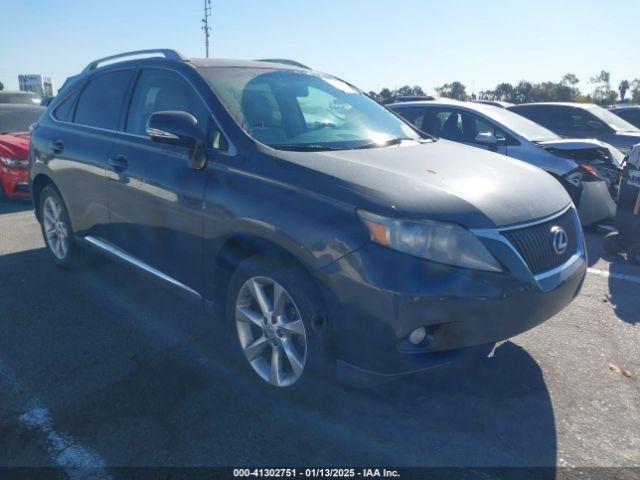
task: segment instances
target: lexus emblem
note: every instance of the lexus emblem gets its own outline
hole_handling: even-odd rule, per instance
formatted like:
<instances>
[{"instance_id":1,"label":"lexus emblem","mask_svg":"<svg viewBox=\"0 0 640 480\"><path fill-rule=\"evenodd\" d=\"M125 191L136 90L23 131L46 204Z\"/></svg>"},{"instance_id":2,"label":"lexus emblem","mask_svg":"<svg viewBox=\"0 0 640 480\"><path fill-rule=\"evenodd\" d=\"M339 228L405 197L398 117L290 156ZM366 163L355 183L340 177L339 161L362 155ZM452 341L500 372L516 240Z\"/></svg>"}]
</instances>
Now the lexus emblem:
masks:
<instances>
[{"instance_id":1,"label":"lexus emblem","mask_svg":"<svg viewBox=\"0 0 640 480\"><path fill-rule=\"evenodd\" d=\"M555 226L551 228L550 232L552 236L553 250L559 255L563 254L566 250L568 245L568 237L566 231L562 228L558 226Z\"/></svg>"}]
</instances>

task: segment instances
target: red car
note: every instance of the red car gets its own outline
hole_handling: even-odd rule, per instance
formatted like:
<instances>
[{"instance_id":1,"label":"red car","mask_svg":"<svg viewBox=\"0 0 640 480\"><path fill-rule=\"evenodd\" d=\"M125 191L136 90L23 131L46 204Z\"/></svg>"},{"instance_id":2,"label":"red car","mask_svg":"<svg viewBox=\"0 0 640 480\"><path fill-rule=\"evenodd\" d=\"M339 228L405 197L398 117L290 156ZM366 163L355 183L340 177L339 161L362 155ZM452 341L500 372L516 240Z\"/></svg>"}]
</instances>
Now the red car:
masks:
<instances>
[{"instance_id":1,"label":"red car","mask_svg":"<svg viewBox=\"0 0 640 480\"><path fill-rule=\"evenodd\" d=\"M0 201L6 198L29 197L30 193L28 175L29 128L31 124L35 123L46 109L38 106L1 104L0 109Z\"/></svg>"}]
</instances>

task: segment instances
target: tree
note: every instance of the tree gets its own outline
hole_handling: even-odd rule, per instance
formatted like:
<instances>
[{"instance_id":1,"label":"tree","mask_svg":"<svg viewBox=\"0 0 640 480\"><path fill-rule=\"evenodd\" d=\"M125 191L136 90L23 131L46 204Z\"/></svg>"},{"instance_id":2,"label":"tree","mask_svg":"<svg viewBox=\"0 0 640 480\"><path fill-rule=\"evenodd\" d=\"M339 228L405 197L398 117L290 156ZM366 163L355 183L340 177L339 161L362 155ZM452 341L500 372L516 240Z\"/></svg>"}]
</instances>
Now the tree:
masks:
<instances>
[{"instance_id":1,"label":"tree","mask_svg":"<svg viewBox=\"0 0 640 480\"><path fill-rule=\"evenodd\" d=\"M617 97L617 93L613 90L611 90L610 81L610 73L606 71L602 70L599 74L594 77L591 77L590 82L596 86L596 87L593 93L593 97L597 103L605 104L614 102Z\"/></svg>"},{"instance_id":2,"label":"tree","mask_svg":"<svg viewBox=\"0 0 640 480\"><path fill-rule=\"evenodd\" d=\"M438 94L443 97L456 99L459 100L466 100L468 97L466 91L466 87L462 83L458 81L454 81L454 82L442 85L441 87L436 87L435 89Z\"/></svg>"},{"instance_id":3,"label":"tree","mask_svg":"<svg viewBox=\"0 0 640 480\"><path fill-rule=\"evenodd\" d=\"M640 79L636 79L632 81L630 85L631 99L633 103L640 103Z\"/></svg>"},{"instance_id":4,"label":"tree","mask_svg":"<svg viewBox=\"0 0 640 480\"><path fill-rule=\"evenodd\" d=\"M579 83L579 80L576 75L571 73L568 73L563 76L561 82L559 82L563 85L570 86L574 86Z\"/></svg>"},{"instance_id":5,"label":"tree","mask_svg":"<svg viewBox=\"0 0 640 480\"><path fill-rule=\"evenodd\" d=\"M630 87L630 85L629 81L625 79L621 81L618 87L618 90L620 94L620 100L624 103L625 99L626 94Z\"/></svg>"},{"instance_id":6,"label":"tree","mask_svg":"<svg viewBox=\"0 0 640 480\"><path fill-rule=\"evenodd\" d=\"M513 96L512 96L514 103L526 103L534 101L533 95L534 87L529 81L521 80L516 86L513 91Z\"/></svg>"},{"instance_id":7,"label":"tree","mask_svg":"<svg viewBox=\"0 0 640 480\"><path fill-rule=\"evenodd\" d=\"M494 91L494 96L495 100L501 101L512 102L514 97L514 87L509 83L501 83L497 85Z\"/></svg>"},{"instance_id":8,"label":"tree","mask_svg":"<svg viewBox=\"0 0 640 480\"><path fill-rule=\"evenodd\" d=\"M4 86L2 82L0 82L0 91L4 89Z\"/></svg>"}]
</instances>

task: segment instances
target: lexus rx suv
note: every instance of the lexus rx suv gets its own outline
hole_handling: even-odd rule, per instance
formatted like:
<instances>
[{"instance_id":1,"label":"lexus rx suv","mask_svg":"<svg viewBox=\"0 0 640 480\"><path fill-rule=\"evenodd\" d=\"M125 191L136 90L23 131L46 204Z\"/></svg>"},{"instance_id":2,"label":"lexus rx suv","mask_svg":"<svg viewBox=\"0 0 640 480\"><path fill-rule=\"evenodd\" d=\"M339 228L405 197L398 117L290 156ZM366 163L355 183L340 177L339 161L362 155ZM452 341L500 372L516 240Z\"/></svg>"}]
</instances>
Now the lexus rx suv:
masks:
<instances>
[{"instance_id":1,"label":"lexus rx suv","mask_svg":"<svg viewBox=\"0 0 640 480\"><path fill-rule=\"evenodd\" d=\"M482 355L496 342L532 328L564 308L579 292L586 270L584 241L571 199L554 178L538 168L491 153L425 135L351 85L335 77L289 63L186 58L172 50L152 50L95 60L68 82L33 130L30 154L34 206L51 259L63 268L83 264L88 249L98 250L141 271L201 303L227 330L226 345L233 346L240 368L265 386L301 388L317 375L336 374L350 378L387 378L432 367L465 352Z\"/></svg>"}]
</instances>

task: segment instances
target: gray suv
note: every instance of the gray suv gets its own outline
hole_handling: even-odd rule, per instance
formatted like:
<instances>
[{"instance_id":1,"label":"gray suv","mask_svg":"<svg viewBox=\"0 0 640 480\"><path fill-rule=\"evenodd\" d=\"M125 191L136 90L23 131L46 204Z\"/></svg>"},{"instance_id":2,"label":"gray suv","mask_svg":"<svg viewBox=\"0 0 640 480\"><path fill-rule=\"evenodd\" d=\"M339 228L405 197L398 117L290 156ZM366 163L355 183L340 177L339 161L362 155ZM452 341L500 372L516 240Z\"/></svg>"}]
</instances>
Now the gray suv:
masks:
<instances>
[{"instance_id":1,"label":"gray suv","mask_svg":"<svg viewBox=\"0 0 640 480\"><path fill-rule=\"evenodd\" d=\"M101 252L179 291L208 310L223 343L233 348L235 360L249 377L267 386L303 389L313 376L337 373L351 377L384 378L430 368L464 352L483 355L498 341L530 329L560 311L578 294L586 271L584 239L570 197L551 176L527 164L423 134L352 86L336 77L295 65L260 61L189 59L172 50L145 51L158 57L139 59L141 51L94 61L68 82L33 129L30 155L34 208L52 261L65 269L83 264L86 248Z\"/></svg>"}]
</instances>

